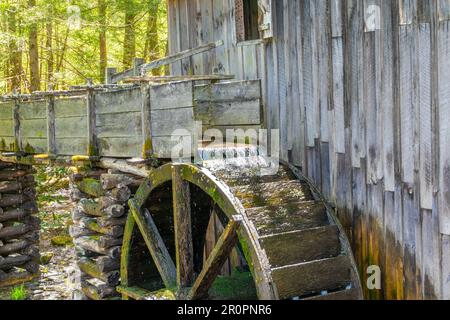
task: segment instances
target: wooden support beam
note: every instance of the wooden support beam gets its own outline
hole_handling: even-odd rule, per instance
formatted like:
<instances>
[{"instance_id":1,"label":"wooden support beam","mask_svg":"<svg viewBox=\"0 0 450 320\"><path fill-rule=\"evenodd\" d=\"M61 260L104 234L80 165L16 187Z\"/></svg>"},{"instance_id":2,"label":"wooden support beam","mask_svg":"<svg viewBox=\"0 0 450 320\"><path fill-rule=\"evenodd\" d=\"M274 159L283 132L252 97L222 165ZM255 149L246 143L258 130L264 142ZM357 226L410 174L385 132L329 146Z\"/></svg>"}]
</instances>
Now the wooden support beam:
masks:
<instances>
[{"instance_id":1,"label":"wooden support beam","mask_svg":"<svg viewBox=\"0 0 450 320\"><path fill-rule=\"evenodd\" d=\"M14 147L14 152L20 152L22 149L21 140L20 121L20 117L19 113L20 105L19 101L16 97L14 100L13 118L14 128L14 136L15 140Z\"/></svg>"},{"instance_id":2,"label":"wooden support beam","mask_svg":"<svg viewBox=\"0 0 450 320\"><path fill-rule=\"evenodd\" d=\"M148 84L142 83L141 86L142 102L141 106L142 126L142 137L143 141L142 146L142 155L143 159L148 159L152 157L153 151L152 139L151 116L150 89Z\"/></svg>"},{"instance_id":3,"label":"wooden support beam","mask_svg":"<svg viewBox=\"0 0 450 320\"><path fill-rule=\"evenodd\" d=\"M54 107L55 103L55 99L54 95L50 95L49 97L48 95L47 108L47 150L48 154L53 155L57 153L56 146L56 137L55 116L55 111Z\"/></svg>"},{"instance_id":4,"label":"wooden support beam","mask_svg":"<svg viewBox=\"0 0 450 320\"><path fill-rule=\"evenodd\" d=\"M231 80L236 77L233 75L185 75L187 76L154 76L146 77L148 76L138 77L131 77L127 78L124 82L129 83L154 83L164 82L187 81L207 81L216 82L226 80Z\"/></svg>"},{"instance_id":5,"label":"wooden support beam","mask_svg":"<svg viewBox=\"0 0 450 320\"><path fill-rule=\"evenodd\" d=\"M191 300L197 300L205 297L206 296L214 281L220 273L222 267L238 241L238 237L237 232L241 224L241 219L233 219L228 224L210 255L205 263L201 272L190 291L188 297Z\"/></svg>"},{"instance_id":6,"label":"wooden support beam","mask_svg":"<svg viewBox=\"0 0 450 320\"><path fill-rule=\"evenodd\" d=\"M175 233L176 255L177 277L177 284L180 289L190 286L194 280L194 269L192 232L191 219L190 186L188 181L182 179L179 169L175 164L172 168L172 187L173 201L174 223Z\"/></svg>"},{"instance_id":7,"label":"wooden support beam","mask_svg":"<svg viewBox=\"0 0 450 320\"><path fill-rule=\"evenodd\" d=\"M135 200L133 199L129 201L129 206L137 225L153 258L155 264L159 272L164 283L167 288L172 288L176 286L176 270L175 265L161 236L150 213L145 209L140 209L136 204Z\"/></svg>"},{"instance_id":8,"label":"wooden support beam","mask_svg":"<svg viewBox=\"0 0 450 320\"><path fill-rule=\"evenodd\" d=\"M98 156L98 150L96 132L96 121L95 98L95 93L93 88L88 88L87 99L86 98L87 110L87 120L88 150L86 151L88 156Z\"/></svg>"},{"instance_id":9,"label":"wooden support beam","mask_svg":"<svg viewBox=\"0 0 450 320\"><path fill-rule=\"evenodd\" d=\"M116 84L122 80L129 77L135 76L139 76L141 72L141 66L145 63L144 59L140 58L134 58L133 62L133 66L132 68L118 73L114 73L110 75L109 74L109 78L107 78L107 84Z\"/></svg>"},{"instance_id":10,"label":"wooden support beam","mask_svg":"<svg viewBox=\"0 0 450 320\"><path fill-rule=\"evenodd\" d=\"M191 49L180 52L148 63L141 66L141 74L144 74L152 70L181 60L216 48L221 46L225 43L221 40L216 42L204 45Z\"/></svg>"},{"instance_id":11,"label":"wooden support beam","mask_svg":"<svg viewBox=\"0 0 450 320\"><path fill-rule=\"evenodd\" d=\"M105 69L105 80L106 84L113 84L112 79L113 75L117 73L117 68L113 68L109 67Z\"/></svg>"},{"instance_id":12,"label":"wooden support beam","mask_svg":"<svg viewBox=\"0 0 450 320\"><path fill-rule=\"evenodd\" d=\"M139 76L140 74L141 66L144 65L145 61L143 58L134 58L133 61L133 73L135 76Z\"/></svg>"}]
</instances>

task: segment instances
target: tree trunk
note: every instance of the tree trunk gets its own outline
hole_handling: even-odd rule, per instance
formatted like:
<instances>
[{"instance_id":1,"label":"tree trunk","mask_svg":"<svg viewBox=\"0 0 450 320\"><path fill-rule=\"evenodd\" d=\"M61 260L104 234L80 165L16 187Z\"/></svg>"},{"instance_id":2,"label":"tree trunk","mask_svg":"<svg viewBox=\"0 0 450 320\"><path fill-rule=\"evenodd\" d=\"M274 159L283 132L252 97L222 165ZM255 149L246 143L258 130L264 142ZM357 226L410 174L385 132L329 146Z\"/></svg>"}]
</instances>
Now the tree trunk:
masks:
<instances>
[{"instance_id":1,"label":"tree trunk","mask_svg":"<svg viewBox=\"0 0 450 320\"><path fill-rule=\"evenodd\" d=\"M100 61L99 68L99 73L101 82L104 83L105 81L105 70L107 67L107 58L106 35L106 13L107 5L105 0L98 0L99 20L100 27L99 36Z\"/></svg>"},{"instance_id":2,"label":"tree trunk","mask_svg":"<svg viewBox=\"0 0 450 320\"><path fill-rule=\"evenodd\" d=\"M30 78L30 90L31 92L40 90L40 84L39 63L38 40L37 24L33 22L29 27L29 56ZM31 11L34 7L36 7L36 0L28 0L28 6Z\"/></svg>"},{"instance_id":3,"label":"tree trunk","mask_svg":"<svg viewBox=\"0 0 450 320\"><path fill-rule=\"evenodd\" d=\"M53 88L53 81L54 65L52 40L53 36L53 25L52 18L53 10L50 9L48 13L48 19L46 23L46 41L47 63L47 72L46 77L47 89Z\"/></svg>"},{"instance_id":4,"label":"tree trunk","mask_svg":"<svg viewBox=\"0 0 450 320\"><path fill-rule=\"evenodd\" d=\"M8 62L9 66L8 79L9 77L8 86L8 90L11 91L16 90L20 90L21 86L21 78L23 70L22 67L22 57L21 48L19 48L16 37L17 33L17 25L16 12L19 9L11 5L9 9L8 15L8 33L10 34L9 45L9 57Z\"/></svg>"},{"instance_id":5,"label":"tree trunk","mask_svg":"<svg viewBox=\"0 0 450 320\"><path fill-rule=\"evenodd\" d=\"M153 0L149 0L148 7L148 15L146 35L144 51L144 60L149 61L153 61L159 58L159 51L158 44L159 42L157 26L159 5L159 1ZM161 70L155 69L151 71L153 75L159 75Z\"/></svg>"},{"instance_id":6,"label":"tree trunk","mask_svg":"<svg viewBox=\"0 0 450 320\"><path fill-rule=\"evenodd\" d=\"M124 38L123 61L123 65L124 69L129 69L132 65L132 61L136 54L136 39L135 28L134 24L136 15L133 8L130 8L130 5L127 5L125 12L125 33Z\"/></svg>"}]
</instances>

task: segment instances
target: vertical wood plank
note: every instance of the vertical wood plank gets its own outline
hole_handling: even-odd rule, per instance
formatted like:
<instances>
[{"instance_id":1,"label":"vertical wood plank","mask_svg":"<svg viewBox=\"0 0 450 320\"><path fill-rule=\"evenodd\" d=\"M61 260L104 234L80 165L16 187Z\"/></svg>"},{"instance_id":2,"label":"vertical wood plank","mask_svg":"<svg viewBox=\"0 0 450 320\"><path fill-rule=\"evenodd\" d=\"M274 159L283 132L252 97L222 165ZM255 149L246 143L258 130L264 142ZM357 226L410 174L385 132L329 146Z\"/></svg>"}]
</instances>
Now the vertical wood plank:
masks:
<instances>
[{"instance_id":1,"label":"vertical wood plank","mask_svg":"<svg viewBox=\"0 0 450 320\"><path fill-rule=\"evenodd\" d=\"M228 31L226 27L227 20L224 9L224 0L213 0L213 37L215 42L221 40L227 43L224 37ZM227 69L229 71L228 58L225 46L221 46L215 50L216 54L216 63L213 69L213 74L225 74Z\"/></svg>"},{"instance_id":2,"label":"vertical wood plank","mask_svg":"<svg viewBox=\"0 0 450 320\"><path fill-rule=\"evenodd\" d=\"M347 35L347 40L345 45L348 47L346 53L348 61L348 67L346 87L349 107L351 110L351 126L352 138L351 149L347 152L351 152L352 162L352 166L356 168L360 167L361 158L363 154L362 149L365 131L363 126L364 120L360 115L359 110L363 108L363 28L363 2L359 0L347 0L347 17L346 21Z\"/></svg>"},{"instance_id":3,"label":"vertical wood plank","mask_svg":"<svg viewBox=\"0 0 450 320\"><path fill-rule=\"evenodd\" d=\"M315 60L313 56L313 50L314 28L312 27L313 23L313 12L311 12L311 7L315 1L307 0L309 1L302 1L302 23L303 41L302 45L303 51L303 71L304 99L306 123L306 147L313 147L316 136L315 100L316 91L314 71Z\"/></svg>"},{"instance_id":4,"label":"vertical wood plank","mask_svg":"<svg viewBox=\"0 0 450 320\"><path fill-rule=\"evenodd\" d=\"M446 280L450 277L450 236L446 235L442 235L441 248L442 255L441 259L442 263L442 284L443 290L441 299L449 300L450 298L450 282Z\"/></svg>"},{"instance_id":5,"label":"vertical wood plank","mask_svg":"<svg viewBox=\"0 0 450 320\"><path fill-rule=\"evenodd\" d=\"M335 141L335 152L343 154L346 152L345 147L345 126L344 95L344 63L343 40L342 35L332 38L332 59L333 67L332 65L333 73L333 99L332 104L334 112L333 114L334 122L334 128L333 137Z\"/></svg>"},{"instance_id":6,"label":"vertical wood plank","mask_svg":"<svg viewBox=\"0 0 450 320\"><path fill-rule=\"evenodd\" d=\"M275 45L277 52L277 58L278 70L277 68L278 80L279 121L280 139L280 157L284 160L288 160L288 143L287 139L288 125L288 114L287 93L288 87L286 74L287 74L286 66L285 62L286 58L285 51L286 47L285 43L286 39L284 24L285 1L275 1L275 16L276 14L275 23L276 27L275 34Z\"/></svg>"},{"instance_id":7,"label":"vertical wood plank","mask_svg":"<svg viewBox=\"0 0 450 320\"><path fill-rule=\"evenodd\" d=\"M450 122L444 119L450 119L450 81L449 77L450 73L450 21L442 21L439 25L438 35L439 57L439 77L438 82L439 90L438 95L439 107L438 105L439 127L439 183L439 204L440 224L441 234L450 235L450 184L447 182L450 181L450 147Z\"/></svg>"},{"instance_id":8,"label":"vertical wood plank","mask_svg":"<svg viewBox=\"0 0 450 320\"><path fill-rule=\"evenodd\" d=\"M178 22L177 22L179 14L178 9L178 0L168 0L168 21L169 43L169 50L170 54L174 54L180 52L179 43L179 33ZM181 65L181 61L178 61L171 64L170 70L172 75L181 75L182 69Z\"/></svg>"},{"instance_id":9,"label":"vertical wood plank","mask_svg":"<svg viewBox=\"0 0 450 320\"><path fill-rule=\"evenodd\" d=\"M317 89L318 94L316 103L318 108L316 117L319 128L320 141L325 142L329 142L328 113L330 106L330 92L331 76L330 55L331 48L330 44L331 38L331 22L329 18L330 10L330 1L315 1L315 16L314 20L315 30L315 38L317 61ZM342 65L341 67L338 62L336 68L342 69ZM340 49L342 53L342 47Z\"/></svg>"},{"instance_id":10,"label":"vertical wood plank","mask_svg":"<svg viewBox=\"0 0 450 320\"><path fill-rule=\"evenodd\" d=\"M201 0L200 4L202 20L201 33L202 36L201 43L205 44L213 41L214 34L213 33L213 0ZM214 50L210 52L203 53L204 71L207 75L213 73L213 67L215 64L215 55Z\"/></svg>"},{"instance_id":11,"label":"vertical wood plank","mask_svg":"<svg viewBox=\"0 0 450 320\"><path fill-rule=\"evenodd\" d=\"M415 34L413 24L400 26L399 33L400 55L399 59L400 73L400 113L401 147L402 181L409 184L414 184L414 137L415 123L416 97L414 87L415 68L416 64L415 59Z\"/></svg>"},{"instance_id":12,"label":"vertical wood plank","mask_svg":"<svg viewBox=\"0 0 450 320\"><path fill-rule=\"evenodd\" d=\"M395 62L394 47L394 36L395 32L393 27L392 16L392 1L383 1L381 10L382 20L382 28L381 32L382 40L382 78L380 82L381 88L381 101L382 123L378 124L382 129L382 143L380 147L382 148L382 160L384 183L385 191L394 192L395 188L394 131L394 88L395 84L394 75Z\"/></svg>"},{"instance_id":13,"label":"vertical wood plank","mask_svg":"<svg viewBox=\"0 0 450 320\"><path fill-rule=\"evenodd\" d=\"M179 41L180 52L186 50L193 48L190 46L191 40L192 35L190 31L190 25L192 22L189 18L189 14L190 0L179 0L178 6L179 14ZM189 75L193 75L192 61L192 57L181 60L183 74Z\"/></svg>"},{"instance_id":14,"label":"vertical wood plank","mask_svg":"<svg viewBox=\"0 0 450 320\"><path fill-rule=\"evenodd\" d=\"M287 151L292 151L293 145L293 138L292 134L294 122L293 118L293 73L295 74L296 65L292 65L291 54L292 43L295 43L295 39L292 35L292 25L293 19L291 19L293 10L293 1L283 0L283 34L284 56L284 62L285 78L286 96L285 100L286 106L286 132L285 137ZM287 155L285 155L287 160Z\"/></svg>"},{"instance_id":15,"label":"vertical wood plank","mask_svg":"<svg viewBox=\"0 0 450 320\"><path fill-rule=\"evenodd\" d=\"M377 102L377 73L379 65L376 60L380 58L377 54L378 45L377 40L379 31L366 31L364 34L364 93L366 141L367 181L370 184L376 184L378 180L377 171L377 160L379 157L379 150L377 150L377 111L378 107ZM373 5L374 1L364 0L365 10L368 10L369 5Z\"/></svg>"},{"instance_id":16,"label":"vertical wood plank","mask_svg":"<svg viewBox=\"0 0 450 320\"><path fill-rule=\"evenodd\" d=\"M193 21L192 25L195 29L195 35L191 38L196 39L191 42L195 47L202 45L202 13L200 5L201 0L191 1L190 7L192 12L190 17L195 17L195 24ZM193 64L194 68L194 74L205 74L203 67L204 67L203 60L203 54L199 54L192 57Z\"/></svg>"}]
</instances>

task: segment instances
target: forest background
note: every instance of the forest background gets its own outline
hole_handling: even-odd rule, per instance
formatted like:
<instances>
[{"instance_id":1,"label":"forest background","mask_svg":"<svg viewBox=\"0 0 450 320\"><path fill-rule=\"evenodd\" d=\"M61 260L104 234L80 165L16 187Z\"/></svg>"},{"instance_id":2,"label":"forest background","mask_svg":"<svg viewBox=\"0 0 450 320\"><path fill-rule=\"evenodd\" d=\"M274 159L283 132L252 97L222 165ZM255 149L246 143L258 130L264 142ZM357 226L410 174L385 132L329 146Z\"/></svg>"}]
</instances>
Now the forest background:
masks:
<instances>
[{"instance_id":1,"label":"forest background","mask_svg":"<svg viewBox=\"0 0 450 320\"><path fill-rule=\"evenodd\" d=\"M105 67L116 67L119 71L130 68L134 57L144 58L147 62L165 56L167 52L167 31L166 0L161 0L0 0L0 95L14 91L24 93L51 89L62 90L74 85L85 84L90 78L95 83L104 83ZM157 75L165 70L155 70Z\"/></svg>"}]
</instances>

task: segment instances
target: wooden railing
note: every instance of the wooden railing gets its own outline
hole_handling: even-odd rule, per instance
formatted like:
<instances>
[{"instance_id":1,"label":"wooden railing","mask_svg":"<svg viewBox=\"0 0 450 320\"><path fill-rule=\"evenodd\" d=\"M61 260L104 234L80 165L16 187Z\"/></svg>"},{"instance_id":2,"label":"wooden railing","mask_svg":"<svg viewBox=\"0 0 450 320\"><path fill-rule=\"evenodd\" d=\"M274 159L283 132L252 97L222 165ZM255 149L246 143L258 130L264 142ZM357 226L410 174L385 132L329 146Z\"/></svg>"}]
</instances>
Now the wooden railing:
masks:
<instances>
[{"instance_id":1,"label":"wooden railing","mask_svg":"<svg viewBox=\"0 0 450 320\"><path fill-rule=\"evenodd\" d=\"M219 41L211 43L187 50L153 61L149 63L145 63L143 59L139 58L135 58L133 61L133 67L129 69L118 73L116 68L106 68L106 84L116 84L130 77L140 76L144 76L148 72L155 69L168 65L180 60L185 59L198 54L203 53L221 46L225 43L223 41Z\"/></svg>"}]
</instances>

